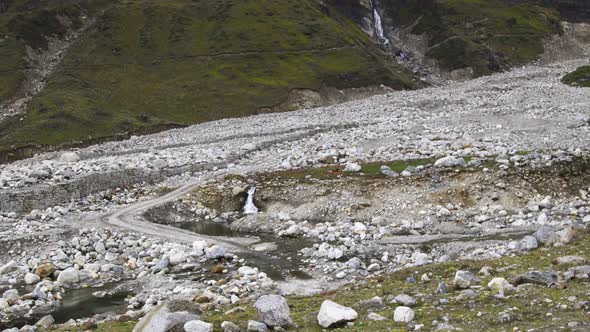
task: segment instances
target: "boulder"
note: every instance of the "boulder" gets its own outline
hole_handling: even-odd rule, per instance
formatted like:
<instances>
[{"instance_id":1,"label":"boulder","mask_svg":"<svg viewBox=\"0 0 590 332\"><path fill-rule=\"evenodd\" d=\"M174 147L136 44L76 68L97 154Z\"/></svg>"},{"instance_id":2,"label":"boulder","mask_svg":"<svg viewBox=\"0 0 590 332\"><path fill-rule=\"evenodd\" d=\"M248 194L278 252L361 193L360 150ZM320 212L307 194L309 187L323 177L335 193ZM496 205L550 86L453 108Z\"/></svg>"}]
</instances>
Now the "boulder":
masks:
<instances>
[{"instance_id":1,"label":"boulder","mask_svg":"<svg viewBox=\"0 0 590 332\"><path fill-rule=\"evenodd\" d=\"M135 326L132 332L165 332L173 328L182 326L186 323L201 318L197 315L186 312L170 312L166 305L160 305L141 319Z\"/></svg>"},{"instance_id":2,"label":"boulder","mask_svg":"<svg viewBox=\"0 0 590 332\"><path fill-rule=\"evenodd\" d=\"M347 307L341 305L336 303L329 300L325 300L322 304L319 312L317 318L319 323L322 327L326 328L337 325L357 319L358 313L354 309Z\"/></svg>"},{"instance_id":3,"label":"boulder","mask_svg":"<svg viewBox=\"0 0 590 332\"><path fill-rule=\"evenodd\" d=\"M395 302L404 306L411 307L417 304L417 300L412 297L408 295L404 294L399 294L401 295L397 295L394 299Z\"/></svg>"},{"instance_id":4,"label":"boulder","mask_svg":"<svg viewBox=\"0 0 590 332\"><path fill-rule=\"evenodd\" d=\"M247 332L264 332L268 331L266 324L256 321L250 320L248 322Z\"/></svg>"},{"instance_id":5,"label":"boulder","mask_svg":"<svg viewBox=\"0 0 590 332\"><path fill-rule=\"evenodd\" d=\"M568 227L563 229L551 235L547 240L547 245L556 246L561 246L569 243L573 241L579 232L574 227L570 226Z\"/></svg>"},{"instance_id":6,"label":"boulder","mask_svg":"<svg viewBox=\"0 0 590 332\"><path fill-rule=\"evenodd\" d=\"M395 309L394 314L394 321L397 322L401 322L408 323L414 320L415 314L413 310L411 308L403 306L400 306Z\"/></svg>"},{"instance_id":7,"label":"boulder","mask_svg":"<svg viewBox=\"0 0 590 332\"><path fill-rule=\"evenodd\" d=\"M41 278L37 275L29 272L28 274L27 272L24 278L25 283L29 285L35 284L39 282Z\"/></svg>"},{"instance_id":8,"label":"boulder","mask_svg":"<svg viewBox=\"0 0 590 332\"><path fill-rule=\"evenodd\" d=\"M456 272L454 279L454 283L455 287L460 288L468 288L473 285L479 284L481 280L472 273L468 271L460 270Z\"/></svg>"},{"instance_id":9,"label":"boulder","mask_svg":"<svg viewBox=\"0 0 590 332\"><path fill-rule=\"evenodd\" d=\"M516 276L513 283L516 286L527 283L549 286L556 284L558 279L557 275L553 270L546 271L532 270L534 271L529 271L523 274Z\"/></svg>"},{"instance_id":10,"label":"boulder","mask_svg":"<svg viewBox=\"0 0 590 332\"><path fill-rule=\"evenodd\" d=\"M345 172L359 172L362 170L362 166L357 163L347 163L344 169Z\"/></svg>"},{"instance_id":11,"label":"boulder","mask_svg":"<svg viewBox=\"0 0 590 332\"><path fill-rule=\"evenodd\" d=\"M60 161L67 163L74 163L80 161L80 156L75 152L63 152L60 157Z\"/></svg>"},{"instance_id":12,"label":"boulder","mask_svg":"<svg viewBox=\"0 0 590 332\"><path fill-rule=\"evenodd\" d=\"M505 278L500 277L496 277L491 280L488 284L488 288L501 292L505 292L513 289L514 287L513 285L508 282Z\"/></svg>"},{"instance_id":13,"label":"boulder","mask_svg":"<svg viewBox=\"0 0 590 332\"><path fill-rule=\"evenodd\" d=\"M213 325L200 320L191 320L193 321L186 322L184 325L184 331L187 332L211 332L213 329Z\"/></svg>"},{"instance_id":14,"label":"boulder","mask_svg":"<svg viewBox=\"0 0 590 332\"><path fill-rule=\"evenodd\" d=\"M12 260L0 267L0 275L8 274L8 273L16 271L18 268L18 264L13 260Z\"/></svg>"},{"instance_id":15,"label":"boulder","mask_svg":"<svg viewBox=\"0 0 590 332\"><path fill-rule=\"evenodd\" d=\"M463 167L468 166L463 158L457 158L453 156L448 156L437 160L434 164L435 167Z\"/></svg>"},{"instance_id":16,"label":"boulder","mask_svg":"<svg viewBox=\"0 0 590 332\"><path fill-rule=\"evenodd\" d=\"M56 270L55 266L51 263L45 263L40 265L36 268L35 272L39 277L44 278L48 277Z\"/></svg>"},{"instance_id":17,"label":"boulder","mask_svg":"<svg viewBox=\"0 0 590 332\"><path fill-rule=\"evenodd\" d=\"M69 286L80 282L79 272L76 268L70 267L72 268L67 268L67 269L60 272L56 281L64 285Z\"/></svg>"},{"instance_id":18,"label":"boulder","mask_svg":"<svg viewBox=\"0 0 590 332\"><path fill-rule=\"evenodd\" d=\"M226 249L224 247L216 246L218 245L214 245L210 247L205 249L205 253L207 258L211 260L218 259L225 257L226 253Z\"/></svg>"},{"instance_id":19,"label":"boulder","mask_svg":"<svg viewBox=\"0 0 590 332\"><path fill-rule=\"evenodd\" d=\"M257 300L254 305L258 313L260 320L270 327L281 326L292 326L292 320L290 316L290 310L285 298L279 295L264 295Z\"/></svg>"},{"instance_id":20,"label":"boulder","mask_svg":"<svg viewBox=\"0 0 590 332\"><path fill-rule=\"evenodd\" d=\"M221 324L221 328L223 332L240 332L242 331L240 327L234 323L230 321L223 321Z\"/></svg>"},{"instance_id":21,"label":"boulder","mask_svg":"<svg viewBox=\"0 0 590 332\"><path fill-rule=\"evenodd\" d=\"M55 322L53 317L50 315L49 315L42 317L40 320L36 322L35 326L40 327L44 329L49 329L54 323Z\"/></svg>"}]
</instances>

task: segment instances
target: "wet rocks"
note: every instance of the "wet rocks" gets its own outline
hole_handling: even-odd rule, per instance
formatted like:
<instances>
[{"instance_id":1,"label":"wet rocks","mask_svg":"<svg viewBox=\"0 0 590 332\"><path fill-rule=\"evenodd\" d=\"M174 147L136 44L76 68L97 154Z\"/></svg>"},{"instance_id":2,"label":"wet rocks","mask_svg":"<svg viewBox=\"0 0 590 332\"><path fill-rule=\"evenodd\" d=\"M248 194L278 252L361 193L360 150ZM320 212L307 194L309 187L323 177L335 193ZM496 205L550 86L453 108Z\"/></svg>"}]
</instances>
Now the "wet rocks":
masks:
<instances>
[{"instance_id":1,"label":"wet rocks","mask_svg":"<svg viewBox=\"0 0 590 332\"><path fill-rule=\"evenodd\" d=\"M459 288L463 288L463 289L471 287L472 285L476 285L480 283L480 279L476 277L473 273L472 273L468 271L460 270L456 272L453 283L454 283L455 287Z\"/></svg>"},{"instance_id":2,"label":"wet rocks","mask_svg":"<svg viewBox=\"0 0 590 332\"><path fill-rule=\"evenodd\" d=\"M293 324L290 316L290 310L285 298L279 295L264 295L257 300L254 305L258 313L260 320L270 327L281 326L289 326Z\"/></svg>"},{"instance_id":3,"label":"wet rocks","mask_svg":"<svg viewBox=\"0 0 590 332\"><path fill-rule=\"evenodd\" d=\"M340 305L334 302L325 299L321 306L317 317L319 325L325 328L338 325L346 322L356 320L358 316L357 312L354 309Z\"/></svg>"}]
</instances>

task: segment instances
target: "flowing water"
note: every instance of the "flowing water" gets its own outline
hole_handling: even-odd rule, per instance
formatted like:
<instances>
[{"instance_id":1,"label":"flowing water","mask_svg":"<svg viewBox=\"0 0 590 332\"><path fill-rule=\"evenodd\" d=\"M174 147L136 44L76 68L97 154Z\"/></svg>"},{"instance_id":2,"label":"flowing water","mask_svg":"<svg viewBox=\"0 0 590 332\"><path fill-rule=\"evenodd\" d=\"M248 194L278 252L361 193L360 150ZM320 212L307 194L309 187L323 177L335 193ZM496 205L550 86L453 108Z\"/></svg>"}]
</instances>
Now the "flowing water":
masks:
<instances>
[{"instance_id":1,"label":"flowing water","mask_svg":"<svg viewBox=\"0 0 590 332\"><path fill-rule=\"evenodd\" d=\"M253 214L258 212L258 208L255 206L254 201L254 196L256 189L256 187L252 187L248 190L247 194L248 194L245 204L243 208L243 213L246 214Z\"/></svg>"}]
</instances>

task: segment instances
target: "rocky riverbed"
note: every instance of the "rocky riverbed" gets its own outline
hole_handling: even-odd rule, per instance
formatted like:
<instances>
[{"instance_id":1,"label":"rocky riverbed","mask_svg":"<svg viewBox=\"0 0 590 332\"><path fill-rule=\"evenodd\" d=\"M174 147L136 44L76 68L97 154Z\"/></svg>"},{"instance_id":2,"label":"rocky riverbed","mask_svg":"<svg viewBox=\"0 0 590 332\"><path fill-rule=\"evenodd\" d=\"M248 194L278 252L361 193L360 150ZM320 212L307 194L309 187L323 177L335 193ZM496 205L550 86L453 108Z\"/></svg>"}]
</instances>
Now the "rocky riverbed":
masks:
<instances>
[{"instance_id":1,"label":"rocky riverbed","mask_svg":"<svg viewBox=\"0 0 590 332\"><path fill-rule=\"evenodd\" d=\"M295 328L298 323L289 315L291 300L267 294L297 295L332 294L339 287L360 287L415 268L426 271L413 279L424 284L449 273L427 267L453 264L453 285L479 293L472 261L501 260L579 244L590 221L589 126L590 91L561 84L560 77L583 62L575 61L539 67L532 66L467 82L409 92L398 92L332 107L219 121L65 152L47 153L0 167L0 327L24 331L57 327L82 331L114 321L137 323L136 331L160 331L155 326L182 326L187 331L209 331L207 317L217 321L220 312L227 313L224 331ZM507 289L544 280L556 288L563 282L587 278L587 252L581 252L576 259L570 257L560 275L520 273L518 280L490 280L490 289ZM374 310L371 320L403 324L413 329L471 326L463 321L428 322L412 309L416 298L408 295L392 302L398 304L392 317L382 317ZM314 327L345 326L356 320L359 312L334 302L318 304ZM107 308L65 317L63 307L84 289L93 289L79 304ZM258 316L229 323L242 315L234 311L243 306L256 308ZM587 292L576 295L577 313L587 316ZM258 213L242 211L249 194ZM587 327L587 320L581 319L575 327Z\"/></svg>"}]
</instances>

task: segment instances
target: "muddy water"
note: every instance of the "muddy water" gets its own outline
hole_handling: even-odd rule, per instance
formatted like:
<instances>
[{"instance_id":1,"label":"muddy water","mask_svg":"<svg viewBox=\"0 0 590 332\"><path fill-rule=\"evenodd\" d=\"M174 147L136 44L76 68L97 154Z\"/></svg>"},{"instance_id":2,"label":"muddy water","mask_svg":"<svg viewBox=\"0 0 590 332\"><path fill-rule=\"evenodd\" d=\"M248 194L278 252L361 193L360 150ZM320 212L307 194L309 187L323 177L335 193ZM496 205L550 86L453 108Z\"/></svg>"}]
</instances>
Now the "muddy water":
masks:
<instances>
[{"instance_id":1,"label":"muddy water","mask_svg":"<svg viewBox=\"0 0 590 332\"><path fill-rule=\"evenodd\" d=\"M275 250L266 252L258 252L252 249L246 253L241 253L239 256L247 261L248 265L257 267L260 271L265 272L268 276L274 280L283 280L295 278L300 279L308 279L311 277L300 270L301 262L301 257L297 252L306 247L312 246L313 242L300 238L277 238L268 234L259 234L249 233L232 230L228 224L215 222L206 220L196 220L194 221L181 224L175 226L200 234L212 236L241 237L250 237L260 239L256 244L267 243L274 243L279 247Z\"/></svg>"}]
</instances>

